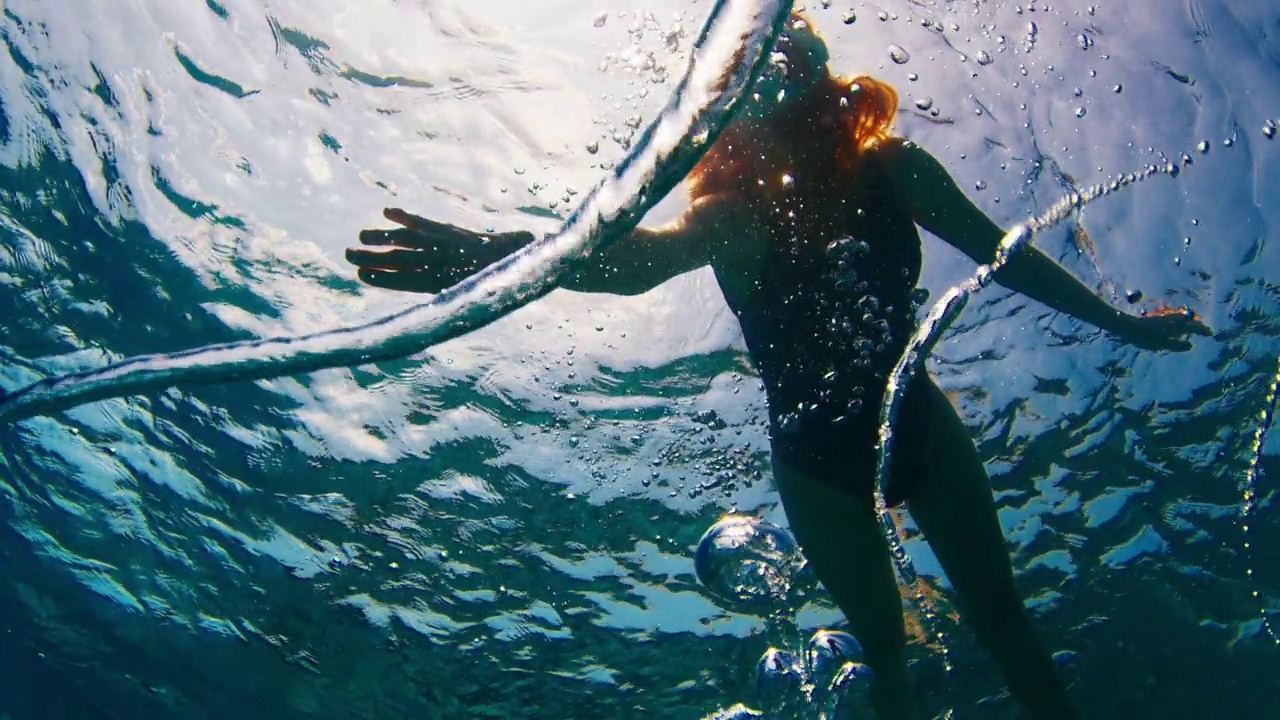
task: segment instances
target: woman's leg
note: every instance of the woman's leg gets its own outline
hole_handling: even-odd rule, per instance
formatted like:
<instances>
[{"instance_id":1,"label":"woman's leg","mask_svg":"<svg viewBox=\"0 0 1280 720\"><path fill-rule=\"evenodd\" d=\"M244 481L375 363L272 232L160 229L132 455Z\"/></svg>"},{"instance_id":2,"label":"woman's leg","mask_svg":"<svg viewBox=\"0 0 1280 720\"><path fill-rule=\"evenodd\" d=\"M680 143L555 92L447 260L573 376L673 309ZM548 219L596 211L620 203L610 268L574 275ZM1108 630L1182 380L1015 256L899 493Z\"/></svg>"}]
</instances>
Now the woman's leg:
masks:
<instances>
[{"instance_id":1,"label":"woman's leg","mask_svg":"<svg viewBox=\"0 0 1280 720\"><path fill-rule=\"evenodd\" d=\"M918 388L931 394L928 444L921 477L915 478L908 499L909 512L925 536L951 582L964 621L992 653L1002 669L1011 691L1036 718L1075 718L1077 714L1051 658L1034 631L1022 601L1015 588L1012 569L987 475L968 431L944 393L930 379Z\"/></svg>"},{"instance_id":2,"label":"woman's leg","mask_svg":"<svg viewBox=\"0 0 1280 720\"><path fill-rule=\"evenodd\" d=\"M775 457L773 464L776 484L792 531L815 574L835 600L847 618L851 631L864 647L867 663L874 671L871 700L880 718L891 720L910 718L912 714L910 687L905 660L905 638L902 602L885 540L871 505L786 465Z\"/></svg>"}]
</instances>

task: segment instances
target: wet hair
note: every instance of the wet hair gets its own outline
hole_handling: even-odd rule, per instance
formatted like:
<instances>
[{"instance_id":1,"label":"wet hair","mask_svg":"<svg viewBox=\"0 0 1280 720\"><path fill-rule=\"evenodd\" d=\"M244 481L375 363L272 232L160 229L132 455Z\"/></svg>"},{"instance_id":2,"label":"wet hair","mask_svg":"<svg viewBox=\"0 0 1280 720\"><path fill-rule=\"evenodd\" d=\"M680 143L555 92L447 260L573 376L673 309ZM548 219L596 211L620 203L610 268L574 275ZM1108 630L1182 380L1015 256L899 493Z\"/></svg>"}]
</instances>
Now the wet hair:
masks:
<instances>
[{"instance_id":1,"label":"wet hair","mask_svg":"<svg viewBox=\"0 0 1280 720\"><path fill-rule=\"evenodd\" d=\"M865 75L849 78L832 75L825 64L820 68L821 78L803 96L780 108L761 122L736 122L727 128L691 173L689 191L691 199L728 192L767 202L782 189L784 175L813 182L830 184L855 172L859 156L866 150L889 138L898 106L897 93L889 84ZM802 32L813 32L806 19Z\"/></svg>"}]
</instances>

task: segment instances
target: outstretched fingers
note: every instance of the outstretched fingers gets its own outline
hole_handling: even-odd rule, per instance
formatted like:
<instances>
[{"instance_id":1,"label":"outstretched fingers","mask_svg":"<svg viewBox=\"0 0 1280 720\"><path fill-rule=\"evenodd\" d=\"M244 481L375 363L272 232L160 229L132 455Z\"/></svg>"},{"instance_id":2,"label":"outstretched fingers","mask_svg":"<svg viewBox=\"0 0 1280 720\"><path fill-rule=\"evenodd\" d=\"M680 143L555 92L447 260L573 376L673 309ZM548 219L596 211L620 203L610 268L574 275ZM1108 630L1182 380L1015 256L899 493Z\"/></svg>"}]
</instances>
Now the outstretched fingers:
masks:
<instances>
[{"instance_id":1,"label":"outstretched fingers","mask_svg":"<svg viewBox=\"0 0 1280 720\"><path fill-rule=\"evenodd\" d=\"M360 268L357 273L359 279L370 286L397 291L423 293L438 293L448 285L439 276L434 273L422 271L387 271L378 269Z\"/></svg>"},{"instance_id":2,"label":"outstretched fingers","mask_svg":"<svg viewBox=\"0 0 1280 720\"><path fill-rule=\"evenodd\" d=\"M392 270L424 270L430 262L432 254L423 249L392 246L384 247L367 248L355 247L348 248L345 253L346 261L363 269ZM368 243L375 246L379 243Z\"/></svg>"},{"instance_id":3,"label":"outstretched fingers","mask_svg":"<svg viewBox=\"0 0 1280 720\"><path fill-rule=\"evenodd\" d=\"M348 248L345 253L347 261L356 266L361 280L369 285L394 290L435 293L473 273L492 260L494 253L484 249L483 235L450 224L438 222L394 208L386 208L383 213L386 219L398 225L394 228L365 230L359 233L359 246Z\"/></svg>"},{"instance_id":4,"label":"outstretched fingers","mask_svg":"<svg viewBox=\"0 0 1280 720\"><path fill-rule=\"evenodd\" d=\"M425 232L441 227L448 226L408 212L400 208L388 207L383 210L384 217L388 220L404 227Z\"/></svg>"}]
</instances>

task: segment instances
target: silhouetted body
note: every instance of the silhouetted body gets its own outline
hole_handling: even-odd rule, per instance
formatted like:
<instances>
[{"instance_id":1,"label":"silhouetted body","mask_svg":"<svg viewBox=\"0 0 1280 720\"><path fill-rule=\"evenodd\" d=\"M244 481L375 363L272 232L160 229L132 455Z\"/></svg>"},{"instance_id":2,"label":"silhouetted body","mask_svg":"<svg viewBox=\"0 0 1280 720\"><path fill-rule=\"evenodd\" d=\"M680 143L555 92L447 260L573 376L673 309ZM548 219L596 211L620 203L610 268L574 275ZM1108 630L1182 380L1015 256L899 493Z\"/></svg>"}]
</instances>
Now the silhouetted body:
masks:
<instances>
[{"instance_id":1,"label":"silhouetted body","mask_svg":"<svg viewBox=\"0 0 1280 720\"><path fill-rule=\"evenodd\" d=\"M803 18L794 16L777 49L787 59L761 77L756 99L722 135L690 176L690 206L677 221L661 227L635 229L564 286L573 291L640 294L682 273L709 265L741 326L750 356L767 389L774 479L790 525L811 567L842 609L876 673L871 697L883 718L912 718L912 696L906 669L902 600L872 499L878 412L887 377L915 327L921 244L917 228L922 226L978 262L990 262L1003 232L960 191L940 163L921 148L889 133L898 102L893 89L867 76L845 79L829 74L826 46ZM1035 718L1073 718L1076 714L1048 654L1037 638L1016 589L985 470L964 424L942 391L923 373L912 379L897 429L888 500L906 504L947 574L964 620L1000 664L1013 694ZM392 209L385 214L402 228L365 231L348 256L369 284L398 290L436 292L531 241L529 232L488 237ZM1186 335L1209 332L1189 311L1135 318L1110 306L1041 252L1028 247L996 274L997 282L1145 348L1175 350L1189 348Z\"/></svg>"}]
</instances>

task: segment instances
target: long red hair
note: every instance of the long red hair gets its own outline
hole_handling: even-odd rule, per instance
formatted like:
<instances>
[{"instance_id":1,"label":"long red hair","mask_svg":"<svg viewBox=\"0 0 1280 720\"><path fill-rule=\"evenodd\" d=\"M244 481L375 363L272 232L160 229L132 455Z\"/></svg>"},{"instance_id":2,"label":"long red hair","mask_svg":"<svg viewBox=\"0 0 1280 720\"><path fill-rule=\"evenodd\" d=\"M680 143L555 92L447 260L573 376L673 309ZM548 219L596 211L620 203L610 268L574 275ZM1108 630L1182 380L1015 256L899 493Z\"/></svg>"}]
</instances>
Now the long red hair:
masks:
<instances>
[{"instance_id":1,"label":"long red hair","mask_svg":"<svg viewBox=\"0 0 1280 720\"><path fill-rule=\"evenodd\" d=\"M751 202L769 203L777 198L787 182L800 182L811 188L843 184L856 170L861 153L889 137L898 105L898 95L890 85L866 75L849 78L833 76L824 67L822 79L804 96L761 123L736 122L726 129L690 174L690 200L721 193L740 194Z\"/></svg>"}]
</instances>

